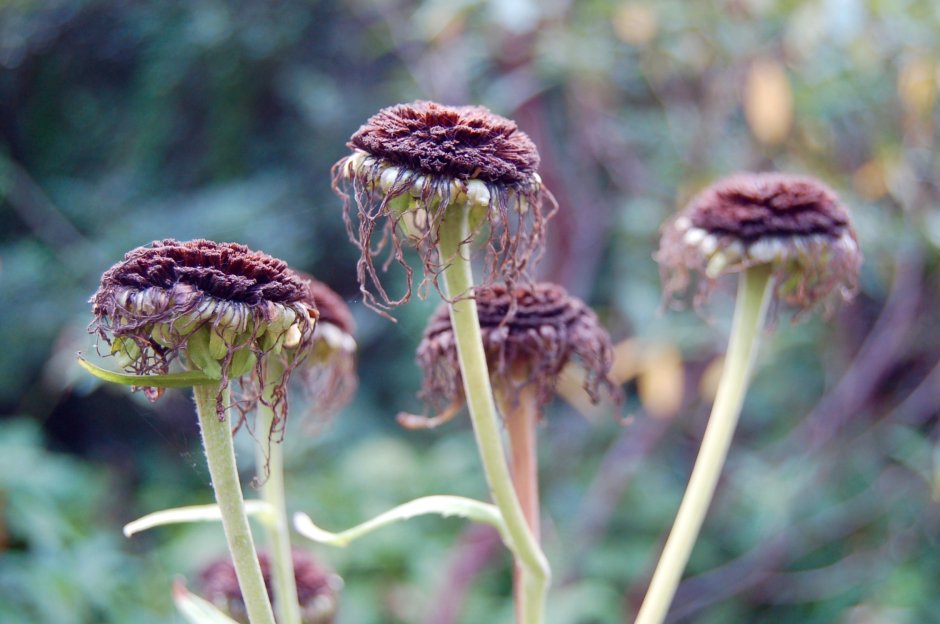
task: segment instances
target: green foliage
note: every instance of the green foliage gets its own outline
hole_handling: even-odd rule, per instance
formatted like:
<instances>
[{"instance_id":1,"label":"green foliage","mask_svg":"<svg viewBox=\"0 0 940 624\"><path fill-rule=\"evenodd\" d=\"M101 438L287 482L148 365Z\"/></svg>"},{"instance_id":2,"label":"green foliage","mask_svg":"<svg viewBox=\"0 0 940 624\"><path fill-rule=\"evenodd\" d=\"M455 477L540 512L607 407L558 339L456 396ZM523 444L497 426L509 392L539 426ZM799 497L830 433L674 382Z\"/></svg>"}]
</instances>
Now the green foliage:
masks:
<instances>
[{"instance_id":1,"label":"green foliage","mask_svg":"<svg viewBox=\"0 0 940 624\"><path fill-rule=\"evenodd\" d=\"M683 402L678 414L653 420L631 382L623 412L636 417L625 429L611 419L588 423L560 404L551 408L540 434L547 549L555 571L553 611L559 622L619 622L635 609L688 475L711 399L702 378L724 347L731 304L721 287L700 318L691 310L661 314L658 270L652 259L661 222L709 180L738 169L775 169L811 173L829 182L853 210L865 260L860 298L829 320L813 317L793 326L784 313L764 341L731 456L674 612L678 622L924 622L940 611L936 525L940 238L937 88L940 16L930 0L777 0L581 2L301 1L263 3L25 0L0 4L0 412L11 416L0 423L0 620L20 622L172 622L171 578L183 573L195 592L198 569L223 551L214 527L165 527L126 542L119 534L123 523L159 508L212 502L189 399L173 390L153 406L119 388L98 388L75 367L75 351L94 352L88 303L100 274L128 249L160 237L242 241L316 275L356 303L355 248L348 244L328 173L353 130L382 105L426 97L452 103L479 102L516 119L540 146L543 176L561 204L539 272L591 301L617 340L635 336L645 346L678 348L682 356ZM308 511L322 527L346 527L419 495L450 494L487 498L465 418L432 432L401 433L392 419L399 410L420 411L414 350L435 298L396 311L397 326L356 306L362 384L356 401L314 440L301 437L302 422L288 424L288 483L292 511ZM458 520L417 519L376 533L342 551L316 550L346 578L340 622L420 622L455 591L446 574L457 557L486 552ZM460 611L462 622L509 621L510 563L498 549L487 555ZM390 291L401 293L404 276L391 271ZM252 456L251 438L242 435L239 457ZM770 104L757 112L744 104L752 97ZM778 136L787 101L793 116ZM297 421L307 405L292 403Z\"/></svg>"}]
</instances>

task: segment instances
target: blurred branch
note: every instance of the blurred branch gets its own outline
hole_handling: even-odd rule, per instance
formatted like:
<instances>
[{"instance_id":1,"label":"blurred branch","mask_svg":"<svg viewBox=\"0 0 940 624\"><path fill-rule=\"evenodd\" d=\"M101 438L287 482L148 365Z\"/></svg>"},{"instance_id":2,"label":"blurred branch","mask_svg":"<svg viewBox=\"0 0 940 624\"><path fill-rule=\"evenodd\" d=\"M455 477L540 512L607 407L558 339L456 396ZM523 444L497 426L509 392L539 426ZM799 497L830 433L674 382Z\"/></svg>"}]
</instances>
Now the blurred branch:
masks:
<instances>
[{"instance_id":1,"label":"blurred branch","mask_svg":"<svg viewBox=\"0 0 940 624\"><path fill-rule=\"evenodd\" d=\"M881 382L902 355L906 338L913 327L921 297L921 282L923 274L923 260L919 251L909 249L899 252L896 264L897 268L891 291L879 316L851 364L833 389L823 397L804 421L782 445L786 450L792 447L818 449L834 437L847 422L868 403Z\"/></svg>"},{"instance_id":2,"label":"blurred branch","mask_svg":"<svg viewBox=\"0 0 940 624\"><path fill-rule=\"evenodd\" d=\"M5 198L20 217L39 239L56 254L64 268L79 274L81 266L75 264L72 254L66 253L69 248L77 249L82 257L102 261L103 256L62 213L23 167L10 158L0 154L0 167L6 170L9 181L6 191Z\"/></svg>"},{"instance_id":3,"label":"blurred branch","mask_svg":"<svg viewBox=\"0 0 940 624\"><path fill-rule=\"evenodd\" d=\"M434 606L424 620L424 624L456 624L459 620L459 615L473 582L482 570L486 569L501 550L501 539L498 531L492 527L475 524L465 529L451 557L451 562L435 595Z\"/></svg>"},{"instance_id":4,"label":"blurred branch","mask_svg":"<svg viewBox=\"0 0 940 624\"><path fill-rule=\"evenodd\" d=\"M863 552L854 552L828 566L793 572L775 572L762 584L761 599L765 604L801 604L827 600L851 590L871 584L889 574L883 566L878 565L886 556L885 549L874 549ZM895 558L898 553L891 553Z\"/></svg>"},{"instance_id":5,"label":"blurred branch","mask_svg":"<svg viewBox=\"0 0 940 624\"><path fill-rule=\"evenodd\" d=\"M916 489L923 489L924 485L903 477L904 472L896 468L888 468L883 471L872 485L849 500L801 522L792 523L782 534L771 537L744 555L711 571L689 578L680 585L667 622L678 622L691 617L706 608L748 590L753 590L772 582L779 568L808 554L820 546L844 539L881 516L890 514L894 505L910 498Z\"/></svg>"},{"instance_id":6,"label":"blurred branch","mask_svg":"<svg viewBox=\"0 0 940 624\"><path fill-rule=\"evenodd\" d=\"M940 410L940 360L931 371L894 411L894 420L898 422L916 426Z\"/></svg>"},{"instance_id":7,"label":"blurred branch","mask_svg":"<svg viewBox=\"0 0 940 624\"><path fill-rule=\"evenodd\" d=\"M605 454L592 481L578 506L580 512L570 533L572 543L570 547L572 562L562 577L561 583L569 582L578 577L585 561L598 541L603 537L620 503L644 461L661 440L671 421L646 417L640 417L632 425L626 426Z\"/></svg>"}]
</instances>

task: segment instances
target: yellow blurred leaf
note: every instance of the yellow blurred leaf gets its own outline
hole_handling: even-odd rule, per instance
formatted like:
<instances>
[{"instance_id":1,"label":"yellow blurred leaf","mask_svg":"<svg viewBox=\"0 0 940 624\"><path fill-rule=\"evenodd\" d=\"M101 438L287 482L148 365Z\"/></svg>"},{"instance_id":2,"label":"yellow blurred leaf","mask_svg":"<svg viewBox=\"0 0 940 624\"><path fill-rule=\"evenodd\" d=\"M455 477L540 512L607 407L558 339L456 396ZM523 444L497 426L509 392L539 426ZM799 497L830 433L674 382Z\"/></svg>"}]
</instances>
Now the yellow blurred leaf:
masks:
<instances>
[{"instance_id":1,"label":"yellow blurred leaf","mask_svg":"<svg viewBox=\"0 0 940 624\"><path fill-rule=\"evenodd\" d=\"M555 392L592 423L596 421L612 409L612 402L602 393L602 400L597 405L592 402L590 396L584 388L587 373L579 363L569 362L562 370L555 388ZM617 381L611 378L612 382L619 385Z\"/></svg>"},{"instance_id":2,"label":"yellow blurred leaf","mask_svg":"<svg viewBox=\"0 0 940 624\"><path fill-rule=\"evenodd\" d=\"M656 36L658 32L658 18L651 4L639 2L627 2L618 8L612 19L612 24L615 34L625 42L640 47L648 45Z\"/></svg>"},{"instance_id":3,"label":"yellow blurred leaf","mask_svg":"<svg viewBox=\"0 0 940 624\"><path fill-rule=\"evenodd\" d=\"M933 60L918 56L910 58L903 63L898 74L897 85L898 95L905 108L917 116L924 116L930 113L935 103L937 94L936 66Z\"/></svg>"},{"instance_id":4,"label":"yellow blurred leaf","mask_svg":"<svg viewBox=\"0 0 940 624\"><path fill-rule=\"evenodd\" d=\"M867 162L857 169L853 176L853 188L863 197L871 201L875 201L881 198L886 194L888 190L884 164L879 159L874 159Z\"/></svg>"},{"instance_id":5,"label":"yellow blurred leaf","mask_svg":"<svg viewBox=\"0 0 940 624\"><path fill-rule=\"evenodd\" d=\"M719 355L712 360L704 370L699 383L699 393L701 398L707 402L713 402L716 396L724 365L724 355Z\"/></svg>"},{"instance_id":6,"label":"yellow blurred leaf","mask_svg":"<svg viewBox=\"0 0 940 624\"><path fill-rule=\"evenodd\" d=\"M638 378L637 387L639 397L644 407L652 417L660 419L669 419L677 413L682 404L684 380L682 360L679 350L673 344L663 344L650 348L645 357L643 371Z\"/></svg>"},{"instance_id":7,"label":"yellow blurred leaf","mask_svg":"<svg viewBox=\"0 0 940 624\"><path fill-rule=\"evenodd\" d=\"M757 59L752 64L748 72L745 85L744 102L745 115L752 132L759 141L767 145L776 145L787 139L793 120L793 96L788 76L783 66L774 59Z\"/></svg>"},{"instance_id":8,"label":"yellow blurred leaf","mask_svg":"<svg viewBox=\"0 0 940 624\"><path fill-rule=\"evenodd\" d=\"M615 344L613 350L613 363L608 377L617 385L621 385L633 379L640 372L642 364L642 347L636 339L628 339Z\"/></svg>"}]
</instances>

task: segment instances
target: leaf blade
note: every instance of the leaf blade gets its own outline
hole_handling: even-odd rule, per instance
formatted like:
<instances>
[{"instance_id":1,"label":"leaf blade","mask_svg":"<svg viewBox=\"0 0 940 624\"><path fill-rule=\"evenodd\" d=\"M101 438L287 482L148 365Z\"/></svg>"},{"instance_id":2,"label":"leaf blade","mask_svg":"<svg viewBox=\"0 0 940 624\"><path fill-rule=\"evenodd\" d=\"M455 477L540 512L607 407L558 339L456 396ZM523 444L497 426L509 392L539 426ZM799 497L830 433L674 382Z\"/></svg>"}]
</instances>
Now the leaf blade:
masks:
<instances>
[{"instance_id":1,"label":"leaf blade","mask_svg":"<svg viewBox=\"0 0 940 624\"><path fill-rule=\"evenodd\" d=\"M77 359L78 364L86 371L97 378L107 382L136 387L167 388L183 388L198 385L206 385L219 384L218 380L212 379L200 371L187 371L154 375L138 375L118 372L105 369L93 364L80 354Z\"/></svg>"},{"instance_id":2,"label":"leaf blade","mask_svg":"<svg viewBox=\"0 0 940 624\"><path fill-rule=\"evenodd\" d=\"M183 582L178 579L174 581L172 590L174 603L181 614L190 624L238 624L235 620L231 619L212 604L200 597L188 591Z\"/></svg>"},{"instance_id":3,"label":"leaf blade","mask_svg":"<svg viewBox=\"0 0 940 624\"><path fill-rule=\"evenodd\" d=\"M317 526L307 514L299 512L294 515L294 527L302 535L313 541L339 547L344 547L356 540L374 531L394 523L422 515L434 514L446 517L456 516L493 526L499 530L501 535L505 537L505 525L498 508L494 505L463 497L447 495L435 495L416 499L398 506L358 525L337 533L327 531Z\"/></svg>"},{"instance_id":4,"label":"leaf blade","mask_svg":"<svg viewBox=\"0 0 940 624\"><path fill-rule=\"evenodd\" d=\"M221 521L221 516L218 505L214 504L179 507L153 512L126 524L123 528L124 536L129 538L138 533L160 526L183 523ZM268 502L260 500L245 500L245 512L250 516L256 516L264 522L269 522L273 514L273 510Z\"/></svg>"}]
</instances>

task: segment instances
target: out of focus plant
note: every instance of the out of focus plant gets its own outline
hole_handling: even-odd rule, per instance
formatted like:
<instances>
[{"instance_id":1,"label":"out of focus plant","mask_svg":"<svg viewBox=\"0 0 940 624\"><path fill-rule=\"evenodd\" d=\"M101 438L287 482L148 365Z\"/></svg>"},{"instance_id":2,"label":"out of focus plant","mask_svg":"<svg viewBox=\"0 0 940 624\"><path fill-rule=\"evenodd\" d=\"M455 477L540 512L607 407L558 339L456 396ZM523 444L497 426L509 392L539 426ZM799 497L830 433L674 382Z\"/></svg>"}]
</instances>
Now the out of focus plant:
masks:
<instances>
[{"instance_id":1,"label":"out of focus plant","mask_svg":"<svg viewBox=\"0 0 940 624\"><path fill-rule=\"evenodd\" d=\"M273 611L255 548L242 495L232 438L240 423L235 423L231 384L238 382L250 389L246 395L258 405L263 437L272 438L287 419L287 383L291 372L309 355L318 313L305 285L282 261L238 245L199 240L186 243L168 240L133 250L103 275L100 287L92 299L95 320L92 327L120 364L135 374L120 376L84 364L87 369L103 379L143 388L152 401L158 399L164 387L193 387L202 438L217 504L247 612L252 624L274 623ZM282 603L281 616L290 624L301 624L291 559L279 461L274 483L265 490L272 526L278 596ZM186 372L170 373L170 364L181 362Z\"/></svg>"},{"instance_id":2,"label":"out of focus plant","mask_svg":"<svg viewBox=\"0 0 940 624\"><path fill-rule=\"evenodd\" d=\"M86 377L74 364L74 351L87 348L87 298L101 274L124 251L156 238L237 240L275 254L329 282L354 305L362 384L346 416L315 440L292 435L283 444L289 500L328 526L348 526L404 500L444 491L484 499L470 428L456 421L445 432L398 432L391 415L421 409L410 390L422 382L412 354L435 302L416 301L395 311L399 332L358 307L354 247L345 244L326 175L353 129L381 106L418 97L456 103L480 102L509 113L540 146L542 175L561 203L536 279L551 279L591 304L615 338L628 335L614 369L628 380L625 429L611 420L554 419L540 434L544 539L555 577L547 614L560 624L629 620L638 605L688 477L720 375L733 297L712 297L713 332L693 313L656 314L661 288L653 255L661 222L708 181L738 169L813 172L851 204L866 257L856 304L841 308L831 324L809 315L797 331L776 331L762 340L759 359L727 464L669 615L675 622L930 622L938 611L936 422L940 379L940 228L938 180L938 15L933 0L690 3L686 0L562 3L417 0L253 3L21 0L0 8L0 419L20 415L42 425L44 457L64 459L80 473L106 474L109 492L102 498L95 478L70 486L98 505L75 513L75 547L118 533L122 524L148 510L203 501L208 483L190 402L172 390L157 404ZM359 624L509 621L510 561L499 557L499 537L481 527L462 533L463 523L416 520L421 531L392 529L369 536L368 547L322 552L349 582L338 621ZM195 570L218 556L222 535L212 527L185 525L112 545L123 571L95 585L134 580L84 618L88 622L167 622L168 571ZM0 620L60 623L65 612L80 618L89 597L81 564L10 546L0 557L0 566L33 570L28 591L19 582L0 583L0 611L32 592L46 597L42 609ZM398 297L405 274L388 273L386 287ZM291 413L306 411L310 402L298 392ZM545 407L550 417L569 408L560 402Z\"/></svg>"},{"instance_id":3,"label":"out of focus plant","mask_svg":"<svg viewBox=\"0 0 940 624\"><path fill-rule=\"evenodd\" d=\"M685 211L664 226L662 242L657 257L663 272L666 299L688 286L690 272L699 273L702 281L701 295L707 295L711 283L727 273L740 273L738 294L727 355L709 421L689 483L637 619L637 624L660 624L664 620L715 491L745 397L758 342L771 299L804 312L822 303L832 304L855 296L862 257L849 215L832 191L814 179L778 174L741 174L718 182L696 196Z\"/></svg>"},{"instance_id":4,"label":"out of focus plant","mask_svg":"<svg viewBox=\"0 0 940 624\"><path fill-rule=\"evenodd\" d=\"M24 417L0 421L0 587L0 620L7 622L73 622L80 623L133 621L154 623L166 621L167 613L159 592L167 588L147 582L152 572L140 558L125 551L113 531L102 525L102 511L109 508L114 479L103 466L96 466L69 456L47 451L37 423Z\"/></svg>"},{"instance_id":5,"label":"out of focus plant","mask_svg":"<svg viewBox=\"0 0 940 624\"><path fill-rule=\"evenodd\" d=\"M537 172L539 157L535 144L510 120L477 106L448 107L432 102L420 101L383 109L367 121L349 140L354 153L334 165L334 188L344 200L344 216L351 239L362 253L358 266L359 283L366 302L379 310L408 301L412 287L412 270L403 256L402 244L406 241L416 248L421 258L425 284L429 279L439 290L438 277L444 279L442 294L447 301L463 387L486 478L503 523L502 535L521 570L516 594L518 622L542 623L550 570L534 529L537 512L530 509L528 522L510 475L503 449L477 309L471 259L475 246L484 248L485 284L500 280L509 284L510 314L516 309L514 283L526 277L530 265L543 253L546 224L556 207ZM376 272L373 257L385 250L389 255L386 267L394 260L404 269L408 280L405 294L399 299L389 298ZM379 291L380 302L371 294L370 286ZM379 241L372 240L378 224Z\"/></svg>"}]
</instances>

